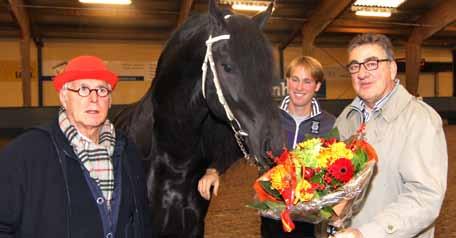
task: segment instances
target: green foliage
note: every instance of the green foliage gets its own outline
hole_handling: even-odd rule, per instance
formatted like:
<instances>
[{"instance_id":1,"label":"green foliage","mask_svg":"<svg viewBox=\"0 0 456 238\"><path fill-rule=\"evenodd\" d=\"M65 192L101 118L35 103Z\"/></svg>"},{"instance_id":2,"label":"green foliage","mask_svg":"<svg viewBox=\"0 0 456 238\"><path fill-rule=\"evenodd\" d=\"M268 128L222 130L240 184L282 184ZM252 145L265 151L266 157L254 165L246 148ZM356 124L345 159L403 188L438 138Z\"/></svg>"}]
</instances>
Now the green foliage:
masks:
<instances>
[{"instance_id":1,"label":"green foliage","mask_svg":"<svg viewBox=\"0 0 456 238\"><path fill-rule=\"evenodd\" d=\"M314 138L320 138L329 139L334 138L339 141L340 139L340 133L337 127L334 127L327 133L321 136L320 136L313 134L306 134L305 136L305 140L311 139Z\"/></svg>"},{"instance_id":2,"label":"green foliage","mask_svg":"<svg viewBox=\"0 0 456 238\"><path fill-rule=\"evenodd\" d=\"M282 200L282 197L280 193L276 190L272 188L271 183L270 181L261 181L259 182L262 187L266 192L267 193L273 197L278 200Z\"/></svg>"},{"instance_id":3,"label":"green foliage","mask_svg":"<svg viewBox=\"0 0 456 238\"><path fill-rule=\"evenodd\" d=\"M331 218L331 216L335 214L334 210L330 207L325 207L320 210L320 214L323 218L327 219Z\"/></svg>"},{"instance_id":4,"label":"green foliage","mask_svg":"<svg viewBox=\"0 0 456 238\"><path fill-rule=\"evenodd\" d=\"M358 149L354 152L354 154L352 160L352 162L355 168L355 173L357 173L364 168L364 167L368 160L368 157L364 150Z\"/></svg>"},{"instance_id":5,"label":"green foliage","mask_svg":"<svg viewBox=\"0 0 456 238\"><path fill-rule=\"evenodd\" d=\"M265 202L254 201L254 203L246 205L248 208L252 208L260 210L265 210L269 209L269 208Z\"/></svg>"},{"instance_id":6,"label":"green foliage","mask_svg":"<svg viewBox=\"0 0 456 238\"><path fill-rule=\"evenodd\" d=\"M318 166L318 162L316 158L318 156L319 152L319 148L317 147L313 150L299 150L293 151L293 155L301 161L307 167L311 168L315 168Z\"/></svg>"}]
</instances>

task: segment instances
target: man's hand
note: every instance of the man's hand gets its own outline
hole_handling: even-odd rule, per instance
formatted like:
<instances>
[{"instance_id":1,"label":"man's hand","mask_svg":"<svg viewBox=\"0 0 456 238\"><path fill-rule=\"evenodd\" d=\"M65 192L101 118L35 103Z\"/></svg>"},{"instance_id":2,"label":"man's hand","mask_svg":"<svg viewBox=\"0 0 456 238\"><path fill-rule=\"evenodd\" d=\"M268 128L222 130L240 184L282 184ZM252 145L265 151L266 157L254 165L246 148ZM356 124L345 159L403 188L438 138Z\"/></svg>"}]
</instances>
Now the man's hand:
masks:
<instances>
[{"instance_id":1,"label":"man's hand","mask_svg":"<svg viewBox=\"0 0 456 238\"><path fill-rule=\"evenodd\" d=\"M205 175L199 180L198 185L198 190L200 194L204 199L209 200L211 197L210 190L213 185L213 195L217 196L219 185L219 176L217 170L212 168L208 168L210 169L207 169Z\"/></svg>"},{"instance_id":2,"label":"man's hand","mask_svg":"<svg viewBox=\"0 0 456 238\"><path fill-rule=\"evenodd\" d=\"M353 228L347 228L340 232L338 232L332 237L335 238L362 238L364 237L362 233L357 229Z\"/></svg>"}]
</instances>

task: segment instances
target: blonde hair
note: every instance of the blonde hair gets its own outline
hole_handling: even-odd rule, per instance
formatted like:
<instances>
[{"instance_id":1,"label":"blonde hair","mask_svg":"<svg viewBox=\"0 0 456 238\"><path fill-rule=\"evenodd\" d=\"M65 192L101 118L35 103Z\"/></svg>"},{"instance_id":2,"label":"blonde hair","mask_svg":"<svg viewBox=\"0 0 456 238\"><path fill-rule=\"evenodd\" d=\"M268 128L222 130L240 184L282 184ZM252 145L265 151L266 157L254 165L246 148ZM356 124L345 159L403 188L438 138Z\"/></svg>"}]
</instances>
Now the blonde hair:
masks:
<instances>
[{"instance_id":1,"label":"blonde hair","mask_svg":"<svg viewBox=\"0 0 456 238\"><path fill-rule=\"evenodd\" d=\"M309 70L312 77L317 83L320 82L320 83L324 81L325 79L323 68L320 62L314 58L309 56L300 56L295 58L289 63L287 67L285 76L288 78L291 76L292 71L298 67L303 67L308 70Z\"/></svg>"}]
</instances>

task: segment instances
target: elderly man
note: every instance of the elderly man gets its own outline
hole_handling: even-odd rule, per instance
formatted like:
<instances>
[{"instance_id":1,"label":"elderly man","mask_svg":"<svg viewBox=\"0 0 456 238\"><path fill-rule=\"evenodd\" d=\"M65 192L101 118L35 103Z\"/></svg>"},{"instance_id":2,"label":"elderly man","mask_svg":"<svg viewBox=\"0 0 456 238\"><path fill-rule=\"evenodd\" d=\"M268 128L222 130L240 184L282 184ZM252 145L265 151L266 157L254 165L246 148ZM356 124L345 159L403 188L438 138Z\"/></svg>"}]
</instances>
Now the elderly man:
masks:
<instances>
[{"instance_id":1,"label":"elderly man","mask_svg":"<svg viewBox=\"0 0 456 238\"><path fill-rule=\"evenodd\" d=\"M108 70L102 60L93 56L80 56L71 60L63 72L54 78L53 83L58 92L62 107L56 120L49 125L29 130L14 140L1 151L0 158L0 237L54 237L58 238L119 237L145 237L145 224L147 223L145 178L139 155L135 146L123 135L114 129L113 125L107 119L108 111L111 105L111 94L118 80L117 76Z\"/></svg>"},{"instance_id":2,"label":"elderly man","mask_svg":"<svg viewBox=\"0 0 456 238\"><path fill-rule=\"evenodd\" d=\"M356 37L352 40L348 48L349 58L348 70L351 74L353 87L358 96L339 116L336 121L336 125L339 129L343 139L353 135L362 122L366 124L366 138L374 147L377 151L379 158L378 166L371 183L366 198L359 211L352 219L352 227L334 236L338 238L349 237L388 238L386 237L405 238L415 237L424 238L434 238L434 223L439 214L446 190L447 176L447 148L441 118L429 105L411 95L399 82L396 77L397 69L390 40L385 35L371 34L364 34Z\"/></svg>"}]
</instances>

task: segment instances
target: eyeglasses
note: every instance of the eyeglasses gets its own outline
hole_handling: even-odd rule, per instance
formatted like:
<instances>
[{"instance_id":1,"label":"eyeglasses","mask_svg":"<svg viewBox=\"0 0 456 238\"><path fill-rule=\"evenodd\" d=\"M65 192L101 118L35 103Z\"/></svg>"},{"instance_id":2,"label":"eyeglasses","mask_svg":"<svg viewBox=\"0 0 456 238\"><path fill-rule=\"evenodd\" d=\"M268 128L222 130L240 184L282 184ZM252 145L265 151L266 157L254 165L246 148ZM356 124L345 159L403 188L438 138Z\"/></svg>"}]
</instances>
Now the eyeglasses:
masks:
<instances>
[{"instance_id":1,"label":"eyeglasses","mask_svg":"<svg viewBox=\"0 0 456 238\"><path fill-rule=\"evenodd\" d=\"M68 91L76 92L82 97L86 97L90 95L92 91L95 91L98 97L104 97L108 96L111 92L108 88L102 87L91 89L88 87L83 86L78 89L73 89L66 87L65 89L70 90Z\"/></svg>"},{"instance_id":2,"label":"eyeglasses","mask_svg":"<svg viewBox=\"0 0 456 238\"><path fill-rule=\"evenodd\" d=\"M360 63L354 62L353 62L347 65L347 67L348 71L352 74L358 73L360 71L361 67L362 64L367 71L372 71L378 69L380 61L381 62L391 61L389 60L391 59L370 59Z\"/></svg>"}]
</instances>

